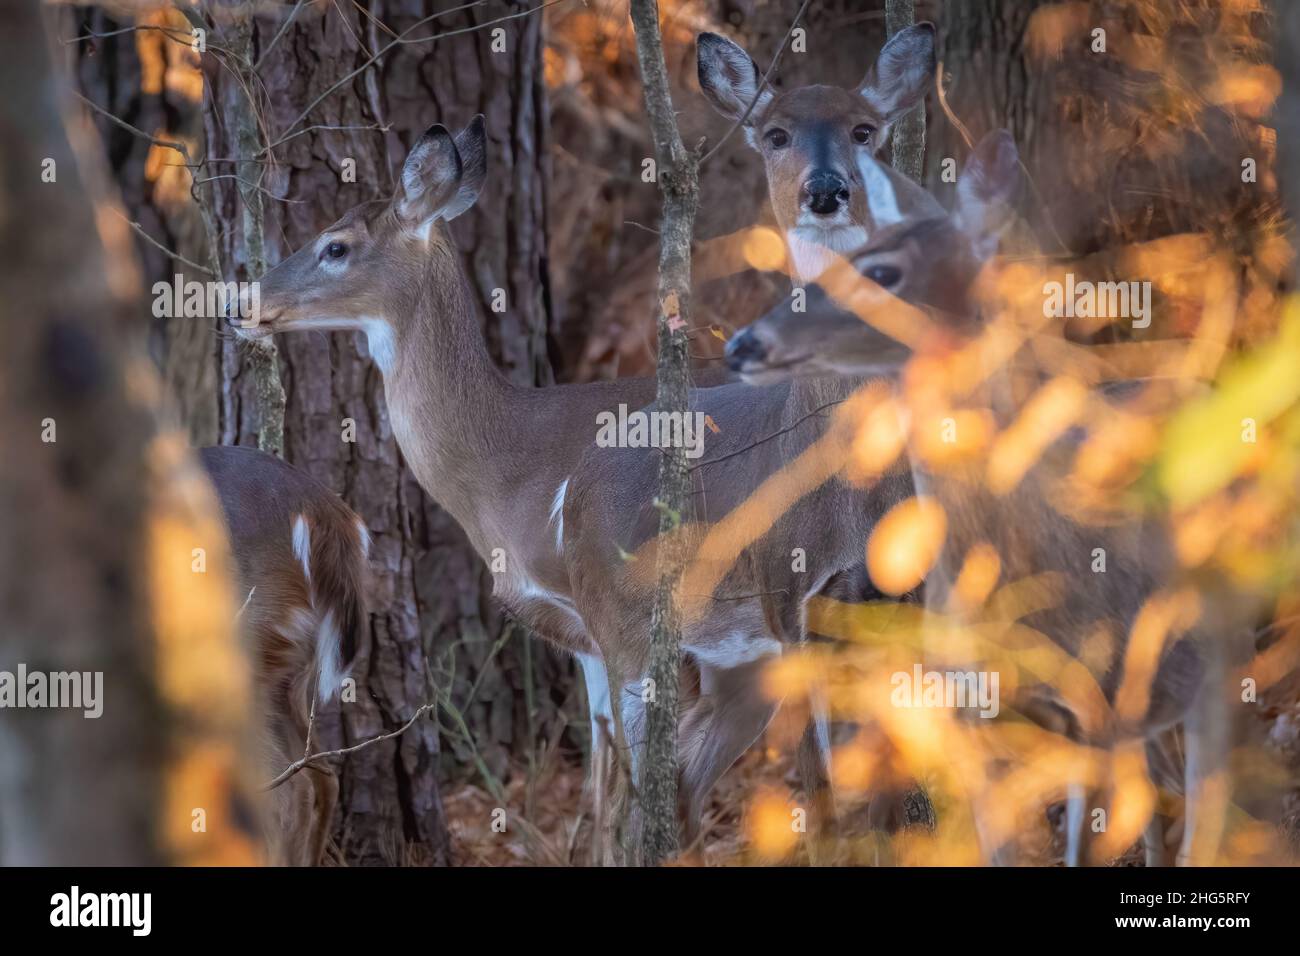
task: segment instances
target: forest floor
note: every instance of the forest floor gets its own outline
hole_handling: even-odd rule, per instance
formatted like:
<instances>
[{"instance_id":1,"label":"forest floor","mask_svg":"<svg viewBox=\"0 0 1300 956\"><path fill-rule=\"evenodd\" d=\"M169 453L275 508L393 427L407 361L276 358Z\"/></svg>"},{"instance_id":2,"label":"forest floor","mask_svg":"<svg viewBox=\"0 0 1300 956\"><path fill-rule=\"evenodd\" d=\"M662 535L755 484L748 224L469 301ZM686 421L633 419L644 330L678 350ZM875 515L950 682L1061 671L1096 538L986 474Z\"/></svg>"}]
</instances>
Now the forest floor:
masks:
<instances>
[{"instance_id":1,"label":"forest floor","mask_svg":"<svg viewBox=\"0 0 1300 956\"><path fill-rule=\"evenodd\" d=\"M522 768L505 787L507 799L502 833L499 814L493 812L501 804L485 788L468 782L444 793L443 802L453 847L453 866L587 865L590 861L590 801L584 790L586 770L579 764L556 761L530 783ZM713 866L750 863L744 813L760 792L791 789L794 772L793 756L755 746L716 785L705 813L700 839L682 863Z\"/></svg>"}]
</instances>

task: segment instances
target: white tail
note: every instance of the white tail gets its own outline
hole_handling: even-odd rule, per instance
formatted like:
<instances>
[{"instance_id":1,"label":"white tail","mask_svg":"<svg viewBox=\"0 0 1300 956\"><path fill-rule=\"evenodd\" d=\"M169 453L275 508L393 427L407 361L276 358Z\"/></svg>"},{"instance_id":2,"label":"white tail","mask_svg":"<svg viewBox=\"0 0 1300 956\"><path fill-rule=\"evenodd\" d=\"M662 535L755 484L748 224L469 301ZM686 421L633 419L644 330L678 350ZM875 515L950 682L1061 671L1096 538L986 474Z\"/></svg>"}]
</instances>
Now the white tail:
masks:
<instances>
[{"instance_id":1,"label":"white tail","mask_svg":"<svg viewBox=\"0 0 1300 956\"><path fill-rule=\"evenodd\" d=\"M366 623L365 586L369 537L362 521L330 489L275 457L253 449L227 446L202 449L199 456L216 488L229 531L243 606L238 620L253 658L269 780L305 754L312 712L337 695ZM291 865L318 865L322 859L339 784L329 767L316 763L271 792L275 825L270 837L273 862Z\"/></svg>"}]
</instances>

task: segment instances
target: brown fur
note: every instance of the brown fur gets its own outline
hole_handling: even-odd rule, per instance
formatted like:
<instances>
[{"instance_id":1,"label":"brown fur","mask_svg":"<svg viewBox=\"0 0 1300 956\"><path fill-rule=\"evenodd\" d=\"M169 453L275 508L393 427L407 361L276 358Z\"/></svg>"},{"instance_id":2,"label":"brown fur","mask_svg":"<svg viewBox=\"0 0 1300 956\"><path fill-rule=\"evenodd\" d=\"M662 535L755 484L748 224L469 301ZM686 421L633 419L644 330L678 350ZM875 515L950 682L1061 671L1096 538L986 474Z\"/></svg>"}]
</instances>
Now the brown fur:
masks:
<instances>
[{"instance_id":1,"label":"brown fur","mask_svg":"<svg viewBox=\"0 0 1300 956\"><path fill-rule=\"evenodd\" d=\"M367 565L359 518L328 488L274 456L253 449L227 446L201 449L200 458L216 488L228 526L238 574L241 630L254 663L254 675L263 729L266 770L272 778L304 754L322 649L317 645L318 631L326 614L332 615L340 645L335 652L341 667L354 657L366 620L364 593ZM268 835L272 861L281 865L317 865L322 861L338 791L337 777L330 768L319 763L296 774L271 793L273 826ZM310 584L294 551L291 528L301 515L310 530Z\"/></svg>"}]
</instances>

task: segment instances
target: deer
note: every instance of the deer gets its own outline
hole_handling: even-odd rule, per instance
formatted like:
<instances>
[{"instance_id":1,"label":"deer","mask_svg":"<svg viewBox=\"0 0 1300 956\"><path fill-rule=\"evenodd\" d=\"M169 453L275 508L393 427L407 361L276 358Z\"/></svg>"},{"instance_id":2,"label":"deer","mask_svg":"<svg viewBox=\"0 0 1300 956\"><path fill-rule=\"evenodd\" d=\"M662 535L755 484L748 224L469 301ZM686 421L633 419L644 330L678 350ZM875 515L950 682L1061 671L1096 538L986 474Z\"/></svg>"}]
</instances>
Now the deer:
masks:
<instances>
[{"instance_id":1,"label":"deer","mask_svg":"<svg viewBox=\"0 0 1300 956\"><path fill-rule=\"evenodd\" d=\"M597 437L600 415L621 409L641 409L655 398L653 379L630 379L536 389L516 387L496 368L483 342L473 299L446 226L472 206L486 180L486 137L481 116L454 135L437 123L410 147L395 197L359 204L259 279L259 314L252 323L239 319L233 307L226 321L246 339L294 331L355 330L365 333L371 355L383 376L392 431L417 481L461 525L479 556L503 570L494 574L494 595L514 616L552 646L577 658L588 691L594 764L602 760L607 724L618 717L610 696L605 649L592 640L576 607L563 551L567 493L580 460ZM733 681L714 664L698 662L701 684L731 699L752 688L752 680ZM696 782L685 789L696 793L708 788ZM238 311L248 316L252 303L240 303ZM836 574L828 574L822 585L834 586ZM725 715L730 707L719 704L713 711Z\"/></svg>"},{"instance_id":2,"label":"deer","mask_svg":"<svg viewBox=\"0 0 1300 956\"><path fill-rule=\"evenodd\" d=\"M718 113L742 127L746 143L763 158L771 206L787 250L795 285L811 282L838 256L861 247L876 230L900 216L925 217L941 215L944 210L928 191L890 166L874 161L897 121L921 101L936 71L934 24L925 21L903 29L888 40L859 83L853 89L817 83L778 93L766 87L759 67L742 47L721 35L705 32L697 37L697 76L702 93ZM818 806L818 823L834 818L830 786L830 725L820 693L812 694L813 722L800 747L799 762L805 790ZM863 568L856 570L858 596L872 593ZM837 577L837 590L850 591L855 575Z\"/></svg>"},{"instance_id":3,"label":"deer","mask_svg":"<svg viewBox=\"0 0 1300 956\"><path fill-rule=\"evenodd\" d=\"M703 32L697 38L697 71L700 88L708 101L724 117L741 124L747 143L763 157L772 208L798 280L811 281L839 254L849 253L864 244L876 227L876 213L913 214L935 202L925 190L888 166L860 162L864 155L874 157L884 145L894 124L922 100L935 72L935 25L924 21L901 30L888 40L860 83L854 88L815 84L778 93L766 87L757 64L738 44L718 34Z\"/></svg>"},{"instance_id":4,"label":"deer","mask_svg":"<svg viewBox=\"0 0 1300 956\"><path fill-rule=\"evenodd\" d=\"M859 280L857 287L834 283L836 296L819 284L806 287L806 309L797 311L788 300L731 339L727 351L730 365L744 380L763 384L806 376L899 376L917 346L881 331L868 320L898 300L923 310L942 331L936 342L970 342L981 327L972 289L995 252L1019 177L1019 158L1011 135L999 130L979 143L959 178L955 211L941 216L899 216L846 259ZM1024 619L1077 661L1090 626L1107 619L1116 621L1114 653L1089 665L1106 700L1113 706L1120 691L1124 654L1134 623L1156 591L1174 578L1175 566L1168 531L1151 518L1134 519L1107 527L1081 523L1061 514L1052 502L1051 483L1066 473L1083 439L1067 433L1013 487L994 494L980 481L931 471L915 453L908 452L918 494L932 495L943 507L948 529L938 558L925 583L925 605L933 613L953 613L955 581L972 547L990 541L997 549L1006 582L1054 571L1068 584L1058 603ZM1241 616L1219 610L1183 634L1173 633L1154 673L1147 708L1091 725L1056 695L1025 700L1027 709L1064 711L1064 732L1087 745L1112 746L1125 739L1142 741L1157 779L1186 797L1185 827L1176 862L1209 862L1214 848L1203 835L1207 779L1224 765L1224 714L1213 680L1226 659L1243 654ZM1074 781L1067 788L1067 865L1080 865L1085 855L1085 809L1093 793ZM996 379L988 384L988 405L999 424L1012 422L1019 408ZM1148 865L1168 865L1161 822L1157 815L1143 834ZM1094 388L1087 400L1108 405L1127 388L1122 382L1117 389ZM1110 566L1100 575L1089 565L1098 546L1104 548ZM1216 649L1201 631L1209 629L1226 638L1227 649ZM1180 733L1186 742L1185 760L1170 759Z\"/></svg>"},{"instance_id":5,"label":"deer","mask_svg":"<svg viewBox=\"0 0 1300 956\"><path fill-rule=\"evenodd\" d=\"M337 695L366 627L365 587L370 536L362 520L323 484L271 454L236 445L202 448L197 455L215 489L228 530L242 605L237 618L244 645L250 656L259 712L261 761L274 777L307 753L315 711ZM338 793L338 778L330 768L316 762L271 791L267 840L270 860L277 865L314 866L322 863Z\"/></svg>"}]
</instances>

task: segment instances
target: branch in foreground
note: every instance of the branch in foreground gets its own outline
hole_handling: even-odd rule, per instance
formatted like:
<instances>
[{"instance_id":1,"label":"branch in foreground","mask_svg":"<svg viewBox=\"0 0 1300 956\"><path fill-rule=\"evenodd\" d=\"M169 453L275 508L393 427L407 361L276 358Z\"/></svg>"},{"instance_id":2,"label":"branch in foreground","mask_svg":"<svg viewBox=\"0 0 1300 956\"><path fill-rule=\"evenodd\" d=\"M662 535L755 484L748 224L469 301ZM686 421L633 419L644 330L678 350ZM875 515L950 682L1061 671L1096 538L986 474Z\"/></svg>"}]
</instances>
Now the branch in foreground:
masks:
<instances>
[{"instance_id":1,"label":"branch in foreground","mask_svg":"<svg viewBox=\"0 0 1300 956\"><path fill-rule=\"evenodd\" d=\"M654 141L658 182L663 193L663 214L660 226L657 406L673 414L685 414L689 398L688 331L691 324L691 248L698 197L698 152L685 149L675 118L663 52L657 0L631 0L631 10L646 106ZM661 456L656 504L660 504L659 536L664 545L657 549L655 594L651 615L650 674L656 692L647 712L645 757L639 791L644 827L641 842L641 863L657 865L678 852L677 791L677 733L681 627L678 592L686 558L682 536L673 533L689 503L689 475L685 447L673 447Z\"/></svg>"},{"instance_id":2,"label":"branch in foreground","mask_svg":"<svg viewBox=\"0 0 1300 956\"><path fill-rule=\"evenodd\" d=\"M278 787L309 765L327 759L353 753L374 744L400 736L414 724L418 718L432 709L435 705L431 703L426 703L416 710L409 720L397 730L363 741L355 745L337 750L321 752L301 758L293 763L271 782L261 788L262 792L268 792Z\"/></svg>"}]
</instances>

